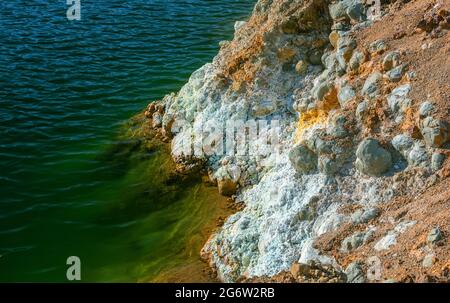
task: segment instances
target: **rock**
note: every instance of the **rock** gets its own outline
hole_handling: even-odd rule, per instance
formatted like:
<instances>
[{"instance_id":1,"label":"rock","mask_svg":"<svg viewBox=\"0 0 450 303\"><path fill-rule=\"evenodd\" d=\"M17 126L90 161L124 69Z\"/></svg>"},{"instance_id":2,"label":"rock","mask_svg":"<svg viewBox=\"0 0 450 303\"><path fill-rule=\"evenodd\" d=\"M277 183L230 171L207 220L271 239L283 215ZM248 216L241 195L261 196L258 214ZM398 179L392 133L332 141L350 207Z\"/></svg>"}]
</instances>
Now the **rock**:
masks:
<instances>
[{"instance_id":1,"label":"rock","mask_svg":"<svg viewBox=\"0 0 450 303\"><path fill-rule=\"evenodd\" d=\"M302 75L303 75L307 72L308 68L308 64L305 61L301 60L296 64L295 68L296 72Z\"/></svg>"},{"instance_id":2,"label":"rock","mask_svg":"<svg viewBox=\"0 0 450 303\"><path fill-rule=\"evenodd\" d=\"M372 220L376 218L380 215L380 210L377 208L370 208L363 211L364 210L359 210L352 214L351 219L352 223L357 224L365 224Z\"/></svg>"},{"instance_id":3,"label":"rock","mask_svg":"<svg viewBox=\"0 0 450 303\"><path fill-rule=\"evenodd\" d=\"M219 42L219 46L220 48L224 48L228 46L229 44L230 46L230 41L224 40L220 41Z\"/></svg>"},{"instance_id":4,"label":"rock","mask_svg":"<svg viewBox=\"0 0 450 303\"><path fill-rule=\"evenodd\" d=\"M237 183L231 179L225 178L221 180L218 180L218 185L219 193L224 196L230 197L234 195L236 193L237 189Z\"/></svg>"},{"instance_id":5,"label":"rock","mask_svg":"<svg viewBox=\"0 0 450 303\"><path fill-rule=\"evenodd\" d=\"M406 77L407 75L407 80L410 81L416 78L417 77L417 73L414 71L409 71L411 72L407 72Z\"/></svg>"},{"instance_id":6,"label":"rock","mask_svg":"<svg viewBox=\"0 0 450 303\"><path fill-rule=\"evenodd\" d=\"M286 34L298 34L299 32L299 25L297 21L291 18L282 23L281 26L281 31Z\"/></svg>"},{"instance_id":7,"label":"rock","mask_svg":"<svg viewBox=\"0 0 450 303\"><path fill-rule=\"evenodd\" d=\"M395 136L391 142L391 143L396 150L406 159L408 158L409 153L411 150L414 144L414 140L410 137L406 135L402 134Z\"/></svg>"},{"instance_id":8,"label":"rock","mask_svg":"<svg viewBox=\"0 0 450 303\"><path fill-rule=\"evenodd\" d=\"M427 101L422 103L419 109L419 116L422 120L423 119L431 115L433 111L434 108L432 103Z\"/></svg>"},{"instance_id":9,"label":"rock","mask_svg":"<svg viewBox=\"0 0 450 303\"><path fill-rule=\"evenodd\" d=\"M277 52L277 56L281 62L288 62L292 60L296 55L297 54L296 52L293 48L287 47L282 47L284 48L280 48Z\"/></svg>"},{"instance_id":10,"label":"rock","mask_svg":"<svg viewBox=\"0 0 450 303\"><path fill-rule=\"evenodd\" d=\"M328 71L329 70L335 70L338 65L337 59L336 58L336 54L333 52L324 52L323 56L322 57L322 63Z\"/></svg>"},{"instance_id":11,"label":"rock","mask_svg":"<svg viewBox=\"0 0 450 303\"><path fill-rule=\"evenodd\" d=\"M435 171L437 171L441 169L445 161L445 155L437 152L435 154L434 152L431 158L431 168Z\"/></svg>"},{"instance_id":12,"label":"rock","mask_svg":"<svg viewBox=\"0 0 450 303\"><path fill-rule=\"evenodd\" d=\"M245 21L236 21L234 25L234 28L235 32L239 30L241 28L246 25L247 22Z\"/></svg>"},{"instance_id":13,"label":"rock","mask_svg":"<svg viewBox=\"0 0 450 303\"><path fill-rule=\"evenodd\" d=\"M397 239L397 233L393 232L389 232L387 235L382 238L375 244L374 249L377 251L387 250L392 246L396 244L397 244L396 237Z\"/></svg>"},{"instance_id":14,"label":"rock","mask_svg":"<svg viewBox=\"0 0 450 303\"><path fill-rule=\"evenodd\" d=\"M436 148L440 147L447 142L448 138L448 123L442 120L438 120L431 117L427 117L422 121L421 126L421 132L424 139L427 145L432 147L436 147Z\"/></svg>"},{"instance_id":15,"label":"rock","mask_svg":"<svg viewBox=\"0 0 450 303\"><path fill-rule=\"evenodd\" d=\"M366 19L365 12L365 8L363 4L359 2L353 0L347 8L346 11L347 16L353 21L356 22L360 22L365 20Z\"/></svg>"},{"instance_id":16,"label":"rock","mask_svg":"<svg viewBox=\"0 0 450 303\"><path fill-rule=\"evenodd\" d=\"M297 278L299 276L300 270L300 265L299 263L296 263L292 264L290 271L292 276L295 278Z\"/></svg>"},{"instance_id":17,"label":"rock","mask_svg":"<svg viewBox=\"0 0 450 303\"><path fill-rule=\"evenodd\" d=\"M356 96L356 94L353 88L349 85L344 85L339 89L338 96L338 100L341 106L344 106L345 104Z\"/></svg>"},{"instance_id":18,"label":"rock","mask_svg":"<svg viewBox=\"0 0 450 303\"><path fill-rule=\"evenodd\" d=\"M319 101L323 100L326 95L332 90L333 86L330 81L327 81L320 83L318 86L313 89L315 99Z\"/></svg>"},{"instance_id":19,"label":"rock","mask_svg":"<svg viewBox=\"0 0 450 303\"><path fill-rule=\"evenodd\" d=\"M433 228L430 232L427 237L427 241L428 243L433 245L442 240L442 234L439 228Z\"/></svg>"},{"instance_id":20,"label":"rock","mask_svg":"<svg viewBox=\"0 0 450 303\"><path fill-rule=\"evenodd\" d=\"M369 107L369 103L367 100L363 100L365 101L360 102L357 107L356 112L355 114L357 118L360 123L362 122L364 115L367 111Z\"/></svg>"},{"instance_id":21,"label":"rock","mask_svg":"<svg viewBox=\"0 0 450 303\"><path fill-rule=\"evenodd\" d=\"M378 141L374 139L366 139L360 143L356 152L357 159L355 163L356 168L362 173L373 176L378 176L389 170L392 165L392 160L391 155L388 151L381 147Z\"/></svg>"},{"instance_id":22,"label":"rock","mask_svg":"<svg viewBox=\"0 0 450 303\"><path fill-rule=\"evenodd\" d=\"M255 104L252 109L252 113L254 117L264 117L269 115L273 113L277 110L277 107L275 103L269 100L266 100L259 103L260 104Z\"/></svg>"},{"instance_id":23,"label":"rock","mask_svg":"<svg viewBox=\"0 0 450 303\"><path fill-rule=\"evenodd\" d=\"M392 82L398 82L402 79L405 72L405 66L403 65L401 65L394 68L386 73L386 77Z\"/></svg>"},{"instance_id":24,"label":"rock","mask_svg":"<svg viewBox=\"0 0 450 303\"><path fill-rule=\"evenodd\" d=\"M345 273L347 277L347 283L363 283L365 282L364 273L361 266L358 262L353 262L345 269Z\"/></svg>"},{"instance_id":25,"label":"rock","mask_svg":"<svg viewBox=\"0 0 450 303\"><path fill-rule=\"evenodd\" d=\"M399 86L392 91L387 98L389 107L394 114L394 115L405 112L411 105L412 101L408 98L407 97L409 93L411 90L411 85L409 84L406 84Z\"/></svg>"},{"instance_id":26,"label":"rock","mask_svg":"<svg viewBox=\"0 0 450 303\"><path fill-rule=\"evenodd\" d=\"M340 35L338 31L335 30L333 31L329 34L329 38L330 42L334 49L335 48L337 47L337 43L341 35Z\"/></svg>"},{"instance_id":27,"label":"rock","mask_svg":"<svg viewBox=\"0 0 450 303\"><path fill-rule=\"evenodd\" d=\"M407 157L408 164L412 166L427 166L429 160L429 156L426 149L424 144L421 142L416 142L411 149L408 154Z\"/></svg>"},{"instance_id":28,"label":"rock","mask_svg":"<svg viewBox=\"0 0 450 303\"><path fill-rule=\"evenodd\" d=\"M382 40L377 40L373 42L372 42L369 47L368 50L371 54L378 54L382 53L387 50L387 47L386 43Z\"/></svg>"},{"instance_id":29,"label":"rock","mask_svg":"<svg viewBox=\"0 0 450 303\"><path fill-rule=\"evenodd\" d=\"M399 53L395 51L391 51L385 56L382 63L383 69L384 71L388 71L396 67L400 64L400 55Z\"/></svg>"},{"instance_id":30,"label":"rock","mask_svg":"<svg viewBox=\"0 0 450 303\"><path fill-rule=\"evenodd\" d=\"M152 117L152 122L153 120L152 124L154 128L157 128L162 126L162 116L159 112L155 112Z\"/></svg>"},{"instance_id":31,"label":"rock","mask_svg":"<svg viewBox=\"0 0 450 303\"><path fill-rule=\"evenodd\" d=\"M331 158L330 156L326 155L320 155L318 159L318 168L320 172L326 175L332 175L336 174L339 170L341 166L341 163L335 158Z\"/></svg>"},{"instance_id":32,"label":"rock","mask_svg":"<svg viewBox=\"0 0 450 303\"><path fill-rule=\"evenodd\" d=\"M330 123L328 124L327 131L327 135L331 136L335 138L342 138L348 136L348 131L346 130L345 125L347 121L345 116L341 114L334 114L330 119Z\"/></svg>"},{"instance_id":33,"label":"rock","mask_svg":"<svg viewBox=\"0 0 450 303\"><path fill-rule=\"evenodd\" d=\"M311 52L308 58L310 63L314 65L321 65L322 63L321 59L322 57L322 53L320 51L314 50L316 51Z\"/></svg>"},{"instance_id":34,"label":"rock","mask_svg":"<svg viewBox=\"0 0 450 303\"><path fill-rule=\"evenodd\" d=\"M432 253L425 256L422 262L422 266L426 268L430 268L431 267L435 264L437 260L435 255Z\"/></svg>"},{"instance_id":35,"label":"rock","mask_svg":"<svg viewBox=\"0 0 450 303\"><path fill-rule=\"evenodd\" d=\"M348 24L346 22L342 22L338 21L340 22L336 22L332 25L331 30L340 31L348 31L350 29Z\"/></svg>"},{"instance_id":36,"label":"rock","mask_svg":"<svg viewBox=\"0 0 450 303\"><path fill-rule=\"evenodd\" d=\"M356 41L352 36L348 35L343 35L338 39L337 44L336 58L338 61L340 66L344 71L347 67L347 64L350 60L352 56L354 50L356 49L357 45Z\"/></svg>"},{"instance_id":37,"label":"rock","mask_svg":"<svg viewBox=\"0 0 450 303\"><path fill-rule=\"evenodd\" d=\"M329 5L329 11L330 15L333 20L338 20L344 18L346 18L347 14L346 12L346 8L343 2L336 2L336 3Z\"/></svg>"},{"instance_id":38,"label":"rock","mask_svg":"<svg viewBox=\"0 0 450 303\"><path fill-rule=\"evenodd\" d=\"M380 83L382 79L382 74L378 72L374 72L367 78L362 89L361 93L366 96L372 98L376 97L379 93L379 89Z\"/></svg>"},{"instance_id":39,"label":"rock","mask_svg":"<svg viewBox=\"0 0 450 303\"><path fill-rule=\"evenodd\" d=\"M361 65L363 63L366 61L366 57L363 52L358 51L354 51L354 52L348 64L348 67L350 71L356 71Z\"/></svg>"},{"instance_id":40,"label":"rock","mask_svg":"<svg viewBox=\"0 0 450 303\"><path fill-rule=\"evenodd\" d=\"M392 284L393 283L398 283L398 281L394 279L386 279L388 280L384 280L382 283Z\"/></svg>"},{"instance_id":41,"label":"rock","mask_svg":"<svg viewBox=\"0 0 450 303\"><path fill-rule=\"evenodd\" d=\"M344 239L341 244L341 251L346 253L351 251L354 250L360 246L364 244L364 241L366 233L358 232Z\"/></svg>"},{"instance_id":42,"label":"rock","mask_svg":"<svg viewBox=\"0 0 450 303\"><path fill-rule=\"evenodd\" d=\"M316 170L317 166L318 159L316 154L315 154L309 149L305 146L301 144L293 148L289 153L289 158L294 169L299 173L308 173Z\"/></svg>"}]
</instances>

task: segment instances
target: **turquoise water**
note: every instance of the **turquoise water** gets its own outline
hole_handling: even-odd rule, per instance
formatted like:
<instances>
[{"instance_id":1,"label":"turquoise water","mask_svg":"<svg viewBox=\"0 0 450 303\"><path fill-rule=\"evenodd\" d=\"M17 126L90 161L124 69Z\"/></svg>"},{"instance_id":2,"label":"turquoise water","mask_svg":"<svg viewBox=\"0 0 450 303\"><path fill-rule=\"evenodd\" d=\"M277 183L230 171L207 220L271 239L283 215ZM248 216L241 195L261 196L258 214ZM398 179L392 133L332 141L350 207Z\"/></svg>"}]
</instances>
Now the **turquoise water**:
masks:
<instances>
[{"instance_id":1,"label":"turquoise water","mask_svg":"<svg viewBox=\"0 0 450 303\"><path fill-rule=\"evenodd\" d=\"M0 281L65 281L67 257L73 255L81 257L83 281L140 281L156 275L170 260L180 258L180 253L172 241L181 241L184 220L196 218L187 211L197 196L207 194L204 189L189 190L177 189L174 194L164 196L165 190L151 188L158 185L156 172L162 161L150 152L122 153L116 136L124 122L145 107L148 102L180 88L193 71L212 59L218 50L218 42L232 37L234 21L247 18L254 4L253 0L145 0L122 1L116 0L82 1L81 21L67 21L66 16L66 1L25 0L0 1L0 277Z\"/></svg>"}]
</instances>

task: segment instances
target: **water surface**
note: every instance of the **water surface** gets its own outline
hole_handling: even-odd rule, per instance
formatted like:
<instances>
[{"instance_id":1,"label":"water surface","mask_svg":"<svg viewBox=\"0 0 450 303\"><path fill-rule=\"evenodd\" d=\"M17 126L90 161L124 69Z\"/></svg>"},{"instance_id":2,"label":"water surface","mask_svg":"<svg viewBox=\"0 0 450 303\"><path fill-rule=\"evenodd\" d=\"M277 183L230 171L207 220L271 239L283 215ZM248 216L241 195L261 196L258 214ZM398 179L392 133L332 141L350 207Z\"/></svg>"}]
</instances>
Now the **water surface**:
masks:
<instances>
[{"instance_id":1,"label":"water surface","mask_svg":"<svg viewBox=\"0 0 450 303\"><path fill-rule=\"evenodd\" d=\"M118 142L118 135L125 121L145 107L148 102L180 88L195 69L210 61L217 52L219 41L232 38L234 21L248 18L254 0L140 0L126 1L112 0L82 1L81 21L68 21L66 17L66 1L27 0L0 1L0 276L0 281L65 281L66 257L74 255L82 259L82 281L149 281L167 268L180 266L181 261L197 255L199 225L206 214L216 211L213 204L204 203L213 190L195 182L170 189L158 179L161 168L167 159L164 155L133 146L132 142Z\"/></svg>"}]
</instances>

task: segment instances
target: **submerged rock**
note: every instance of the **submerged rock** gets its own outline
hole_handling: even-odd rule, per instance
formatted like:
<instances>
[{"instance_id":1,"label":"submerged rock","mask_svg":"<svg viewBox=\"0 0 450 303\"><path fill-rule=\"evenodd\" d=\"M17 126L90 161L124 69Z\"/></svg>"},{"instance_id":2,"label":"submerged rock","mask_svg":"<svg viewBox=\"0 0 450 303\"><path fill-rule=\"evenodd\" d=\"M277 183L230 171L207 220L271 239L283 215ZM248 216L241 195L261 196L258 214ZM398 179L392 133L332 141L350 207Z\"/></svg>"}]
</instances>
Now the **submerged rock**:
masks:
<instances>
[{"instance_id":1,"label":"submerged rock","mask_svg":"<svg viewBox=\"0 0 450 303\"><path fill-rule=\"evenodd\" d=\"M219 192L221 195L230 197L236 193L237 189L237 183L234 181L230 179L224 178L226 179L218 180L218 188Z\"/></svg>"}]
</instances>

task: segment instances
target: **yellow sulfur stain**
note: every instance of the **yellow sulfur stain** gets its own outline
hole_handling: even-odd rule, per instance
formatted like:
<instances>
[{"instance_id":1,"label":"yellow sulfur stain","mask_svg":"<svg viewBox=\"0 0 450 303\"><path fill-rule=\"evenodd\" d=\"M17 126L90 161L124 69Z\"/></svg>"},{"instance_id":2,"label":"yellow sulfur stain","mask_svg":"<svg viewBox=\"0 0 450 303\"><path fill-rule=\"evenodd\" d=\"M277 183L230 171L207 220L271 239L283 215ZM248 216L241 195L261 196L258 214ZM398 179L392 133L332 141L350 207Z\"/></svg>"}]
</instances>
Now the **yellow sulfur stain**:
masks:
<instances>
[{"instance_id":1,"label":"yellow sulfur stain","mask_svg":"<svg viewBox=\"0 0 450 303\"><path fill-rule=\"evenodd\" d=\"M297 143L301 142L304 132L315 125L320 124L326 124L328 117L329 110L317 109L313 109L308 111L301 114L297 126L296 134L295 135L294 142Z\"/></svg>"}]
</instances>

